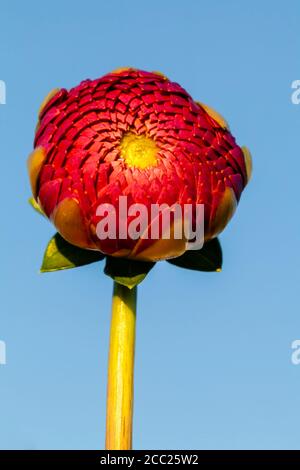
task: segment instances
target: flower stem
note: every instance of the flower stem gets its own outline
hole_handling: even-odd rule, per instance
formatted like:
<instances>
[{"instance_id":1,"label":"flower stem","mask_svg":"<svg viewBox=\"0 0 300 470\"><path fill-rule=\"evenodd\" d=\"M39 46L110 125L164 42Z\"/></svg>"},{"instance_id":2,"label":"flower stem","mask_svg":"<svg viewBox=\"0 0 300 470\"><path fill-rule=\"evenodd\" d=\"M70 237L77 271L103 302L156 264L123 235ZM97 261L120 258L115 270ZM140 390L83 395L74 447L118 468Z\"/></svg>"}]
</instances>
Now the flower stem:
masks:
<instances>
[{"instance_id":1,"label":"flower stem","mask_svg":"<svg viewBox=\"0 0 300 470\"><path fill-rule=\"evenodd\" d=\"M136 312L136 307L137 287L130 289L115 282L113 295L108 367L107 405L106 426L106 450L130 450L132 447L132 433L134 373L135 334Z\"/></svg>"}]
</instances>

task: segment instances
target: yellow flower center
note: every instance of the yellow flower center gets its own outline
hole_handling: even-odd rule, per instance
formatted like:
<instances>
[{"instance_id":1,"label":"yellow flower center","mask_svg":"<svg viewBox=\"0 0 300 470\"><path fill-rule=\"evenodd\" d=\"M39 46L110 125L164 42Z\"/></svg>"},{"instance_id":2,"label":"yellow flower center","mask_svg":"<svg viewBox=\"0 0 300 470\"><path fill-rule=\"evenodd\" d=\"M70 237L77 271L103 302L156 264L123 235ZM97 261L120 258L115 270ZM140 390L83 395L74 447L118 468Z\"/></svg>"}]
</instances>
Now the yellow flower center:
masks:
<instances>
[{"instance_id":1,"label":"yellow flower center","mask_svg":"<svg viewBox=\"0 0 300 470\"><path fill-rule=\"evenodd\" d=\"M157 156L158 148L154 140L144 135L139 135L129 132L123 136L120 146L121 150L121 157L124 159L128 166L143 169L157 165Z\"/></svg>"}]
</instances>

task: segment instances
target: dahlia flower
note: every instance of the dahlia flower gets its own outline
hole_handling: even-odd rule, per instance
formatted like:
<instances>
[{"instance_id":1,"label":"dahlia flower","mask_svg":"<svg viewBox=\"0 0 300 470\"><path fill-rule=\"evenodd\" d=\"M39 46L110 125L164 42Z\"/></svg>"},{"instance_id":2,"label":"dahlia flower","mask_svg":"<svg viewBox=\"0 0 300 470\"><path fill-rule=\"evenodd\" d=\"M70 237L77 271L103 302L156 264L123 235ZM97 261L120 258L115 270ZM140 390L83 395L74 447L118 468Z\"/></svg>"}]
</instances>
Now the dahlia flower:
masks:
<instances>
[{"instance_id":1,"label":"dahlia flower","mask_svg":"<svg viewBox=\"0 0 300 470\"><path fill-rule=\"evenodd\" d=\"M105 273L114 279L108 374L106 437L106 449L130 449L132 445L133 382L137 283L141 282L157 261L166 260L178 266L201 271L220 271L222 263L222 252L217 236L226 226L233 214L251 174L251 156L246 147L240 147L232 135L226 122L216 111L192 98L179 84L172 82L160 73L124 67L95 80L86 80L70 90L56 89L47 96L40 109L33 150L27 162L33 196L30 203L56 226L57 232L46 248L41 271L46 272L80 266L106 258ZM191 227L198 226L198 206L203 207L202 218L204 247L190 251L190 240L184 229L184 221L175 217L174 206L183 211L188 205L191 209ZM134 217L132 212L120 210L120 203L124 197L130 207L143 206L149 214L154 205L166 207L153 218L144 215L138 220L143 229L138 236L129 236ZM107 216L112 213L116 214L114 236L102 236ZM169 236L165 238L164 215L171 208ZM159 227L155 237L150 236L155 223ZM181 236L177 237L178 219Z\"/></svg>"},{"instance_id":2,"label":"dahlia flower","mask_svg":"<svg viewBox=\"0 0 300 470\"><path fill-rule=\"evenodd\" d=\"M129 68L115 71L95 80L87 80L69 91L62 89L52 91L41 106L34 144L35 148L29 159L28 165L33 195L46 215L53 223L63 238L73 245L86 249L97 250L107 255L150 261L173 258L183 254L187 248L186 238L165 240L141 237L135 241L129 237L99 240L96 228L101 218L97 213L99 205L110 204L118 210L119 196L126 196L128 204L143 203L148 209L152 204L182 205L204 204L204 219L205 241L212 239L222 231L234 213L242 192L249 179L251 166L250 155L246 148L242 148L237 145L224 119L209 107L196 101L178 84L170 81L160 73L142 71ZM128 230L129 218L117 218L117 234L120 229Z\"/></svg>"}]
</instances>

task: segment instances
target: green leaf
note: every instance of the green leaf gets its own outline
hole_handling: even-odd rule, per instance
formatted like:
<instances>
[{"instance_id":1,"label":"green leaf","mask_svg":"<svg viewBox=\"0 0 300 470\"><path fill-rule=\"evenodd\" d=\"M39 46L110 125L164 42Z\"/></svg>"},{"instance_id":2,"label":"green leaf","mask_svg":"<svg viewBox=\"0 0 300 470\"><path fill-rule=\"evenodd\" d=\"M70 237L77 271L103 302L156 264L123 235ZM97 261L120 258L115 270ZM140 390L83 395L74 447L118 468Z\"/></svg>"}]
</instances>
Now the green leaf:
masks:
<instances>
[{"instance_id":1,"label":"green leaf","mask_svg":"<svg viewBox=\"0 0 300 470\"><path fill-rule=\"evenodd\" d=\"M222 249L219 240L215 238L205 243L203 247L199 250L193 250L187 251L182 255L176 258L168 260L168 262L174 265L184 268L193 270L210 272L221 271L222 265Z\"/></svg>"},{"instance_id":2,"label":"green leaf","mask_svg":"<svg viewBox=\"0 0 300 470\"><path fill-rule=\"evenodd\" d=\"M44 254L43 262L40 271L43 273L73 268L85 265L102 260L105 256L101 253L97 251L88 250L77 247L69 243L62 238L60 234L56 233L49 243Z\"/></svg>"},{"instance_id":3,"label":"green leaf","mask_svg":"<svg viewBox=\"0 0 300 470\"><path fill-rule=\"evenodd\" d=\"M111 277L114 281L131 289L135 286L142 282L145 277L155 264L154 262L137 261L125 258L119 258L115 257L107 256L106 261L104 272L107 275Z\"/></svg>"},{"instance_id":4,"label":"green leaf","mask_svg":"<svg viewBox=\"0 0 300 470\"><path fill-rule=\"evenodd\" d=\"M45 216L44 212L43 211L37 202L33 197L30 197L28 200L29 203L35 211L44 216Z\"/></svg>"}]
</instances>

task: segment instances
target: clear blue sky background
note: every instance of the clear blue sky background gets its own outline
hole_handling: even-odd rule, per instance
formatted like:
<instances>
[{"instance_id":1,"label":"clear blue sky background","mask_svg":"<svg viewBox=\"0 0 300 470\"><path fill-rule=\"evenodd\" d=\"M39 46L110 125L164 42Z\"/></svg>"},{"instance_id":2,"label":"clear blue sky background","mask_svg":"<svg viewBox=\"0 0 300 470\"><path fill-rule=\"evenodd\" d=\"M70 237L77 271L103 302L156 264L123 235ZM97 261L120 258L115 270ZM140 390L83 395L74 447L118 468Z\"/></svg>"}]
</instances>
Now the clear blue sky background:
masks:
<instances>
[{"instance_id":1,"label":"clear blue sky background","mask_svg":"<svg viewBox=\"0 0 300 470\"><path fill-rule=\"evenodd\" d=\"M55 1L50 2L3 0L0 6L0 78L7 83L7 105L0 106L1 204L1 293L0 338L7 344L7 366L0 366L0 447L14 449L96 449L103 448L105 413L106 372L112 281L102 274L103 265L97 264L75 270L43 275L38 274L44 248L55 230L26 204L30 193L25 164L31 150L38 106L49 90L56 87L71 87L85 78L96 78L117 67L127 65L149 70L160 70L186 88L193 97L213 106L226 117L238 142L251 148L254 160L254 177L244 194L235 217L221 237L224 253L223 273L204 274L181 270L164 262L157 265L139 289L137 334L134 447L144 449L181 449L300 448L300 367L291 364L291 341L300 338L299 280L299 176L300 170L299 147L300 106L291 104L291 82L300 78L299 39L300 1L175 1Z\"/></svg>"}]
</instances>

